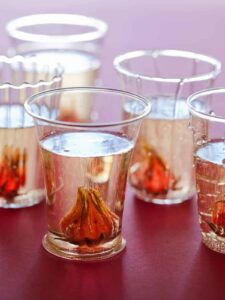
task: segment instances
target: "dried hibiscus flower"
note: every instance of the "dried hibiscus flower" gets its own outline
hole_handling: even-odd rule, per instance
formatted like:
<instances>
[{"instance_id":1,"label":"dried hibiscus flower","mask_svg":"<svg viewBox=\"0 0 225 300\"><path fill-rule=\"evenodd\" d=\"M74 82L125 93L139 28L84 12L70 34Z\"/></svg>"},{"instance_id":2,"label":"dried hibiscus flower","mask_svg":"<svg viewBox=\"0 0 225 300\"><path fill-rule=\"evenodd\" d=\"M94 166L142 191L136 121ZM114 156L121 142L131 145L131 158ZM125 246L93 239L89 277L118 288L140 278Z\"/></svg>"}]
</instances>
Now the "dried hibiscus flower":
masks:
<instances>
[{"instance_id":1,"label":"dried hibiscus flower","mask_svg":"<svg viewBox=\"0 0 225 300\"><path fill-rule=\"evenodd\" d=\"M214 205L212 216L212 222L207 223L210 227L218 236L225 237L225 201L217 201Z\"/></svg>"},{"instance_id":2,"label":"dried hibiscus flower","mask_svg":"<svg viewBox=\"0 0 225 300\"><path fill-rule=\"evenodd\" d=\"M64 111L60 113L59 119L60 121L69 122L79 122L79 120L75 114L76 113Z\"/></svg>"},{"instance_id":3,"label":"dried hibiscus flower","mask_svg":"<svg viewBox=\"0 0 225 300\"><path fill-rule=\"evenodd\" d=\"M2 156L0 162L0 196L7 197L5 198L10 198L16 196L20 187L25 185L26 179L26 166L27 156L25 148L22 154L20 150L17 146L17 148L10 147L6 145L3 149L2 154Z\"/></svg>"},{"instance_id":4,"label":"dried hibiscus flower","mask_svg":"<svg viewBox=\"0 0 225 300\"><path fill-rule=\"evenodd\" d=\"M99 242L102 240L106 241L118 235L120 229L119 226L119 217L109 209L106 205L104 201L101 197L97 189L80 187L79 186L78 190L76 202L69 212L64 216L60 222L60 226L63 233L68 241L79 244L94 244Z\"/></svg>"},{"instance_id":5,"label":"dried hibiscus flower","mask_svg":"<svg viewBox=\"0 0 225 300\"><path fill-rule=\"evenodd\" d=\"M177 190L178 188L177 186L178 180L170 170L169 170L164 161L156 151L146 144L142 144L139 151L140 151L138 161L132 166L131 171L131 184L136 188L140 190L144 190L148 193L155 194L155 195L160 194L166 194L170 190Z\"/></svg>"}]
</instances>

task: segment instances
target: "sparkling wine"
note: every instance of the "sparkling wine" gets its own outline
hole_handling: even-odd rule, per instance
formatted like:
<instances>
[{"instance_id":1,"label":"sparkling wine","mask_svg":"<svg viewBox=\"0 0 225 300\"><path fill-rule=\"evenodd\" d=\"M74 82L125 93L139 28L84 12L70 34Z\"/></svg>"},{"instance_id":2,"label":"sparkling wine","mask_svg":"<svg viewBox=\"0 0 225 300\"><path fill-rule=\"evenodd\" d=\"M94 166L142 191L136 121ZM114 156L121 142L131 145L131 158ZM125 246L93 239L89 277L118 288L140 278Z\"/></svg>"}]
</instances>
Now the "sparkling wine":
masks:
<instances>
[{"instance_id":1,"label":"sparkling wine","mask_svg":"<svg viewBox=\"0 0 225 300\"><path fill-rule=\"evenodd\" d=\"M52 243L65 241L79 248L81 252L91 252L99 245L103 245L112 241L120 237L121 223L128 166L133 143L121 136L110 133L90 132L67 132L59 134L54 134L45 138L40 142L44 164L45 178L47 194L47 208L49 233Z\"/></svg>"},{"instance_id":2,"label":"sparkling wine","mask_svg":"<svg viewBox=\"0 0 225 300\"><path fill-rule=\"evenodd\" d=\"M82 51L74 51L65 49L61 50L62 49L46 50L48 49L35 52L28 52L23 55L30 56L35 56L43 65L43 62L50 63L54 64L57 63L61 64L64 69L64 73L63 78L62 87L72 87L95 86L96 82L97 75L100 67L100 60L93 55ZM90 111L91 107L91 102L88 96L80 95L76 97L76 106L75 106L72 95L69 99L67 94L66 101L62 102L61 108L62 112L61 120L74 121L83 120L89 118Z\"/></svg>"},{"instance_id":3,"label":"sparkling wine","mask_svg":"<svg viewBox=\"0 0 225 300\"><path fill-rule=\"evenodd\" d=\"M133 157L132 164L130 171L130 178L131 184L134 188L138 196L147 201L151 201L159 203L163 203L163 201L170 201L174 203L187 199L194 194L193 165L193 143L192 132L188 128L189 120L189 116L185 100L181 99L177 100L175 105L175 100L168 98L158 98L152 100L152 111L149 117L143 121L141 129Z\"/></svg>"},{"instance_id":4,"label":"sparkling wine","mask_svg":"<svg viewBox=\"0 0 225 300\"><path fill-rule=\"evenodd\" d=\"M210 248L219 252L225 253L225 145L224 141L214 141L208 143L197 150L194 156L195 158L196 178L198 198L199 216L199 220L202 232L203 242Z\"/></svg>"},{"instance_id":5,"label":"sparkling wine","mask_svg":"<svg viewBox=\"0 0 225 300\"><path fill-rule=\"evenodd\" d=\"M0 105L0 138L1 142L0 147L0 206L7 207L19 207L24 205L29 206L29 200L31 205L32 205L41 201L39 200L44 198L44 194L41 182L41 167L39 161L38 145L36 139L34 125L32 119L26 114L25 114L23 106L19 104L4 105Z\"/></svg>"}]
</instances>

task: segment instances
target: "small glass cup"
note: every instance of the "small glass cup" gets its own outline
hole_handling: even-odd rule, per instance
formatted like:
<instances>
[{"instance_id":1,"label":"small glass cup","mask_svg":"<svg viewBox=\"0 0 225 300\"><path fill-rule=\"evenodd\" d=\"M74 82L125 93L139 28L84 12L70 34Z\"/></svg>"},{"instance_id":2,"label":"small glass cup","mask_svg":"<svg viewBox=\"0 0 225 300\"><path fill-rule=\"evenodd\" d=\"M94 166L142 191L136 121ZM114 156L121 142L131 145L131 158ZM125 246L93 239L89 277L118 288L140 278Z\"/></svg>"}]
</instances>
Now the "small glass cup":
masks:
<instances>
[{"instance_id":1,"label":"small glass cup","mask_svg":"<svg viewBox=\"0 0 225 300\"><path fill-rule=\"evenodd\" d=\"M38 94L27 100L25 104L25 109L34 119L37 129L43 161L47 199L48 232L43 239L43 246L49 252L57 256L73 260L98 260L113 256L123 250L125 246L125 240L121 237L122 219L128 168L133 147L138 134L140 122L150 112L150 103L143 98L130 93L111 89L89 88L64 88ZM79 104L79 95L87 95L92 104L89 119L85 122L69 122L61 119L61 102L70 101L71 95L74 100L74 105ZM129 114L124 115L124 108L128 104L130 108Z\"/></svg>"},{"instance_id":2,"label":"small glass cup","mask_svg":"<svg viewBox=\"0 0 225 300\"><path fill-rule=\"evenodd\" d=\"M41 167L39 160L38 144L36 140L33 120L25 111L23 105L26 98L36 93L52 88L60 87L60 83L62 78L62 70L59 66L36 63L35 59L28 59L18 56L11 58L0 56L0 207L9 208L17 208L31 206L38 203L44 199L44 193L41 172Z\"/></svg>"},{"instance_id":3,"label":"small glass cup","mask_svg":"<svg viewBox=\"0 0 225 300\"><path fill-rule=\"evenodd\" d=\"M64 69L64 73L62 87L95 86L101 64L101 56L102 44L107 31L107 24L101 20L86 16L70 14L39 14L35 15L30 15L15 19L6 24L6 29L11 40L12 46L8 53L19 54L25 56L34 56L42 62L55 63L60 63ZM65 120L77 121L86 119L89 114L91 104L89 99L80 95L79 100L82 105L76 105L76 110L73 105L73 99L65 101L63 113Z\"/></svg>"},{"instance_id":4,"label":"small glass cup","mask_svg":"<svg viewBox=\"0 0 225 300\"><path fill-rule=\"evenodd\" d=\"M121 86L123 90L127 90L146 97L151 100L152 107L150 116L144 120L134 153L129 178L135 194L142 200L159 204L174 204L179 203L191 198L195 194L195 190L193 164L193 144L191 132L188 129L189 119L189 115L186 103L187 96L198 90L212 86L215 79L220 72L221 64L218 60L207 56L190 52L175 50L157 50L153 51L137 51L126 53L117 57L114 61L114 65L120 77Z\"/></svg>"},{"instance_id":5,"label":"small glass cup","mask_svg":"<svg viewBox=\"0 0 225 300\"><path fill-rule=\"evenodd\" d=\"M187 102L191 117L190 124L193 132L194 142L194 157L198 205L199 219L203 242L207 247L217 252L225 254L225 108L224 104L225 94L225 88L212 89L206 90L194 94L189 97Z\"/></svg>"}]
</instances>

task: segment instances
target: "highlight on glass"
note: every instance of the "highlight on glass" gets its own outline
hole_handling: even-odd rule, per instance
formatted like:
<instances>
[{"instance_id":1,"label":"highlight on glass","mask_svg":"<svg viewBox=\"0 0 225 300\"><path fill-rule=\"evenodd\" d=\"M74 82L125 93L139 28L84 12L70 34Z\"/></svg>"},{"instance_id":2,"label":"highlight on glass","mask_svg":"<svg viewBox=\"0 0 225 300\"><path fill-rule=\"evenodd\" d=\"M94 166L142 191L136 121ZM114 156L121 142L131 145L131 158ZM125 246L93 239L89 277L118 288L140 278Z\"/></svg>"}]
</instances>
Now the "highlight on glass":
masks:
<instances>
[{"instance_id":1,"label":"highlight on glass","mask_svg":"<svg viewBox=\"0 0 225 300\"><path fill-rule=\"evenodd\" d=\"M121 234L123 213L128 169L131 155L138 133L141 121L150 111L150 102L141 97L127 92L112 89L84 87L82 88L62 88L38 94L31 97L25 102L25 108L29 115L33 117L36 125L43 160L45 184L46 188L48 232L43 239L43 246L49 252L57 256L73 260L98 260L112 256L123 250L126 244ZM82 122L65 121L61 116L62 102L70 101L72 96L75 106L80 105L79 98L80 94L91 100L91 109L88 118Z\"/></svg>"},{"instance_id":2,"label":"highlight on glass","mask_svg":"<svg viewBox=\"0 0 225 300\"><path fill-rule=\"evenodd\" d=\"M64 69L64 74L62 83L62 87L96 86L99 85L99 79L98 77L101 66L101 56L103 44L108 27L104 21L94 18L81 15L69 14L39 14L35 15L29 15L12 20L5 26L11 41L11 47L8 53L19 54L28 57L33 56L41 62L56 63L60 63ZM86 105L81 104L82 110L78 104L75 111L72 99L64 104L64 116L65 120L78 121L78 119L85 119L89 113L91 102L85 97L79 96L80 103L86 103Z\"/></svg>"},{"instance_id":3,"label":"highlight on glass","mask_svg":"<svg viewBox=\"0 0 225 300\"><path fill-rule=\"evenodd\" d=\"M191 198L195 193L194 182L193 159L193 144L191 132L188 129L189 119L189 115L186 103L187 97L194 92L212 86L221 69L221 64L217 59L200 54L185 51L175 50L142 50L125 53L115 58L114 63L115 68L119 76L121 88L143 96L151 100L152 105L151 114L144 121L141 128L139 138L135 150L129 176L131 185L136 196L145 201L160 204L174 204L182 202Z\"/></svg>"},{"instance_id":4,"label":"highlight on glass","mask_svg":"<svg viewBox=\"0 0 225 300\"><path fill-rule=\"evenodd\" d=\"M26 98L34 94L48 89L60 87L63 71L61 67L56 65L50 65L37 63L35 59L28 59L18 56L11 58L0 56L0 207L9 208L17 208L31 206L38 203L44 198L41 167L39 160L38 144L36 140L33 120L25 111L23 105Z\"/></svg>"},{"instance_id":5,"label":"highlight on glass","mask_svg":"<svg viewBox=\"0 0 225 300\"><path fill-rule=\"evenodd\" d=\"M192 130L194 141L194 157L196 180L198 204L198 211L203 243L209 248L215 251L225 254L225 108L224 104L225 94L225 88L205 90L191 95L188 99L188 106L191 116L190 123Z\"/></svg>"}]
</instances>

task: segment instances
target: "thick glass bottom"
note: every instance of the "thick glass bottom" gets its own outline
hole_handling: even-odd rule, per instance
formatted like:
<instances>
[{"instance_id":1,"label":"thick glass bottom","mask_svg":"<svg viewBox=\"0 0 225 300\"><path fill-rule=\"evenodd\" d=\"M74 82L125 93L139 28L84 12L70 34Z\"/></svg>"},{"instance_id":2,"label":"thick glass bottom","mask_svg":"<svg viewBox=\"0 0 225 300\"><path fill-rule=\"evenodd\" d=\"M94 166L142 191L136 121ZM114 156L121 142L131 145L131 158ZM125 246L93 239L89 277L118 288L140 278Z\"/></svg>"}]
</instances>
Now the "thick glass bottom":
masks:
<instances>
[{"instance_id":1,"label":"thick glass bottom","mask_svg":"<svg viewBox=\"0 0 225 300\"><path fill-rule=\"evenodd\" d=\"M113 256L119 253L124 249L126 245L126 241L122 238L121 234L114 239L106 243L102 243L94 247L90 247L85 245L81 246L74 244L64 240L57 235L49 232L43 237L42 244L45 250L54 255L62 258L70 260L83 261L93 261L102 260Z\"/></svg>"},{"instance_id":2,"label":"thick glass bottom","mask_svg":"<svg viewBox=\"0 0 225 300\"><path fill-rule=\"evenodd\" d=\"M210 232L208 233L202 233L202 239L205 246L214 251L217 252L224 254L225 254L225 238L217 236L214 232Z\"/></svg>"},{"instance_id":3,"label":"thick glass bottom","mask_svg":"<svg viewBox=\"0 0 225 300\"><path fill-rule=\"evenodd\" d=\"M0 207L5 208L13 208L17 209L18 208L29 207L35 205L39 203L45 199L45 193L43 189L37 189L39 190L34 190L29 192L25 194L19 195L16 196L8 199L3 197L0 197Z\"/></svg>"},{"instance_id":4,"label":"thick glass bottom","mask_svg":"<svg viewBox=\"0 0 225 300\"><path fill-rule=\"evenodd\" d=\"M146 202L151 203L162 205L168 205L179 204L191 199L195 194L195 191L190 192L179 196L179 195L171 197L168 194L164 196L159 196L159 197L154 195L148 194L144 192L134 188L132 188L137 198Z\"/></svg>"}]
</instances>

